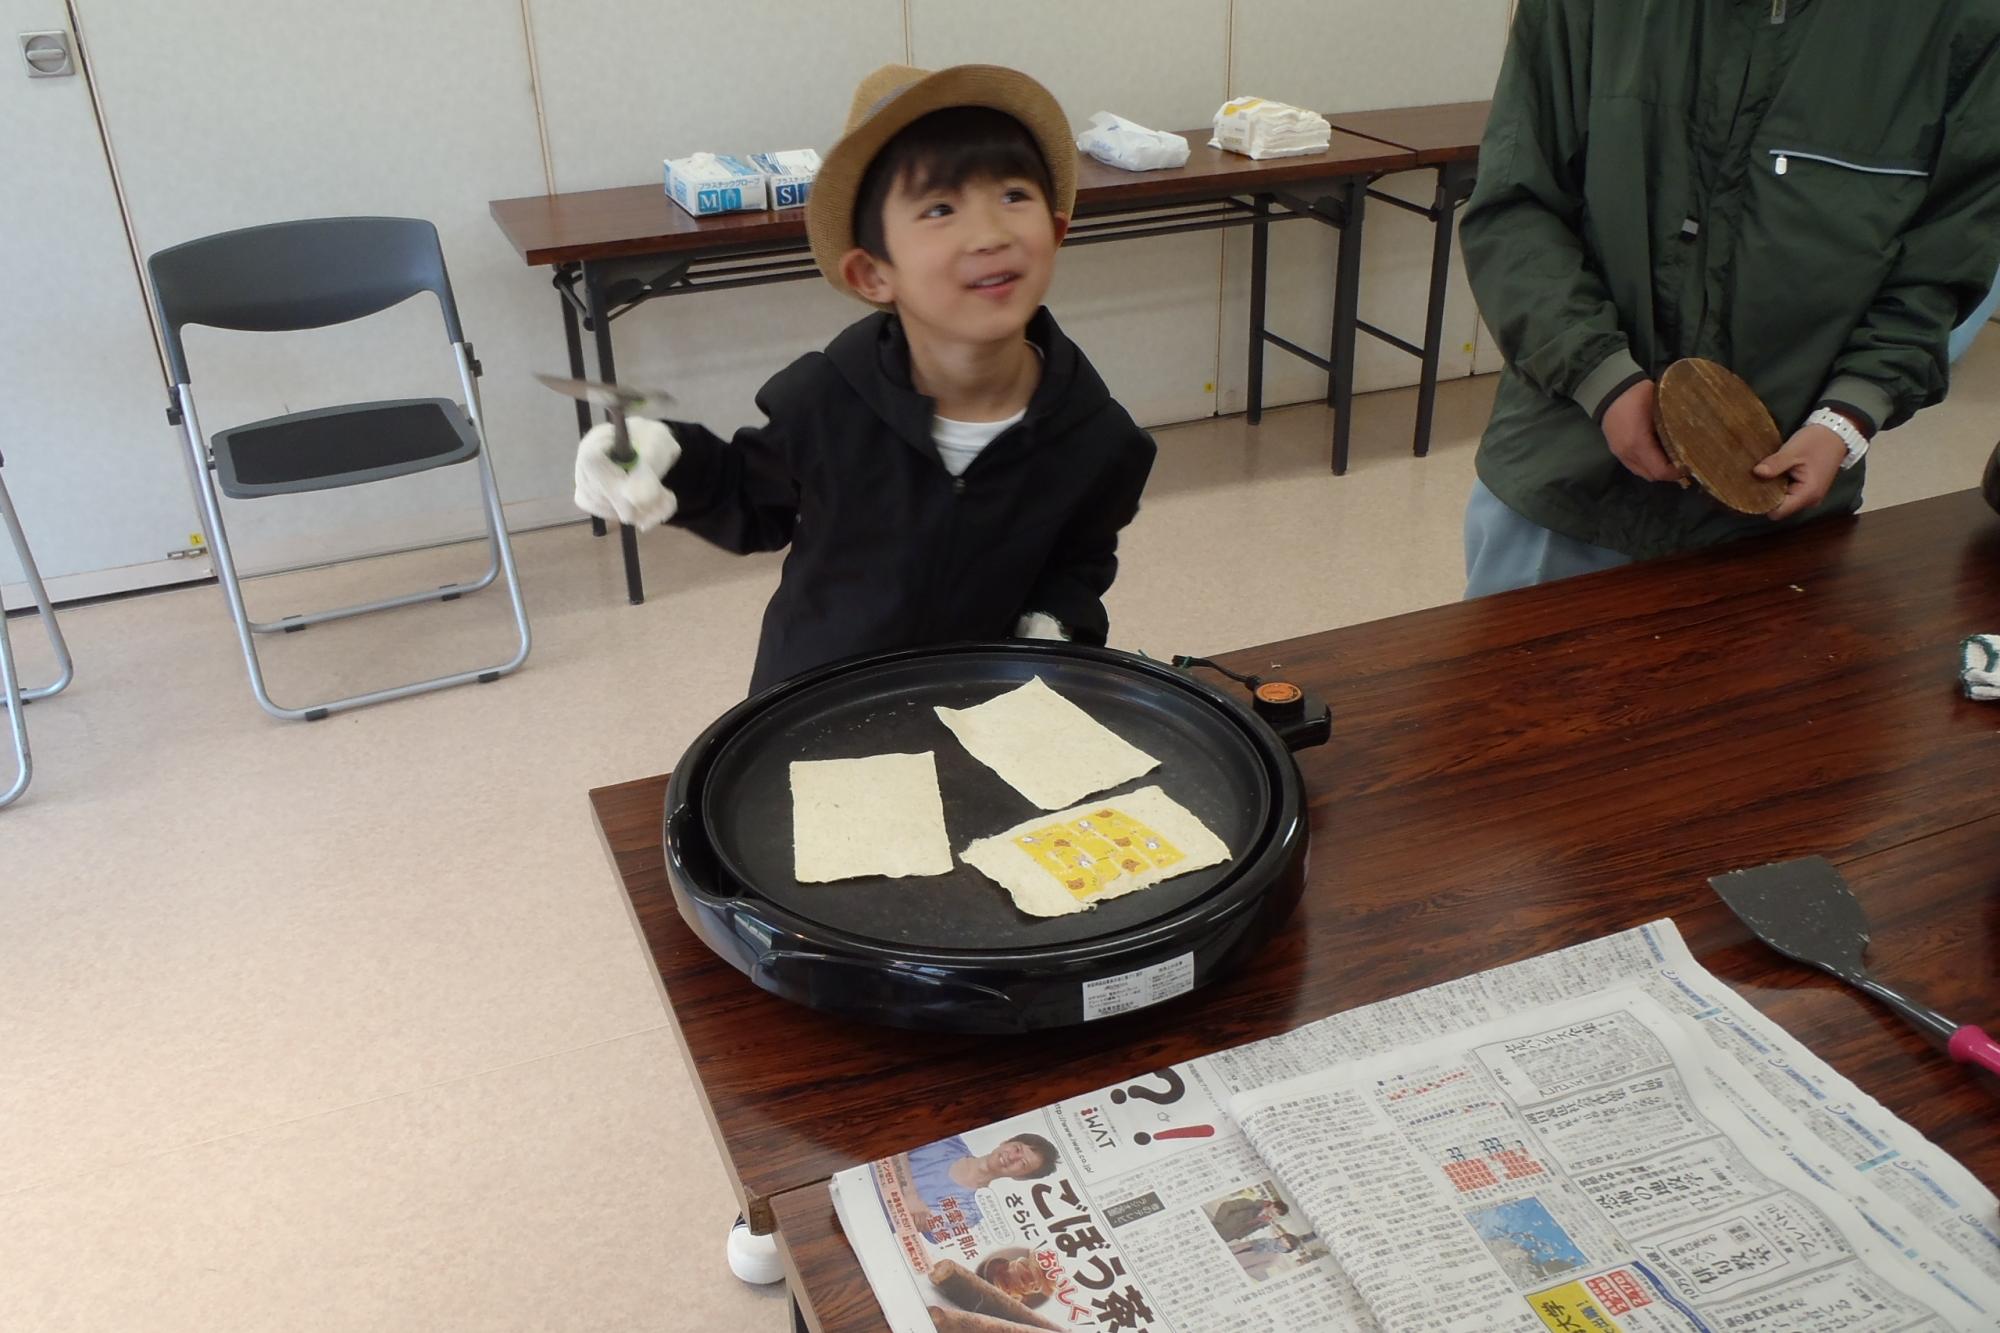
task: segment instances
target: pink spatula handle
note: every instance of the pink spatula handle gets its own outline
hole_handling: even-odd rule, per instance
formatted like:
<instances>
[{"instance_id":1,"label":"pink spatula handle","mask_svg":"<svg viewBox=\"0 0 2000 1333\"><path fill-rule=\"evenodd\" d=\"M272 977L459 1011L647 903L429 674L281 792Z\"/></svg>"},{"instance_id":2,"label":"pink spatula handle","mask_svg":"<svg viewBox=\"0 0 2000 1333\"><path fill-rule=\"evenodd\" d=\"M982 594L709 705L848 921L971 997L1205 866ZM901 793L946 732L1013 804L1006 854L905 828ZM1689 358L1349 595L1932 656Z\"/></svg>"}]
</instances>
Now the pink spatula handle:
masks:
<instances>
[{"instance_id":1,"label":"pink spatula handle","mask_svg":"<svg viewBox=\"0 0 2000 1333\"><path fill-rule=\"evenodd\" d=\"M1954 1060L1983 1068L1992 1073L2000 1074L2000 1044L1978 1026L1969 1024L1957 1028L1948 1041L1946 1051Z\"/></svg>"}]
</instances>

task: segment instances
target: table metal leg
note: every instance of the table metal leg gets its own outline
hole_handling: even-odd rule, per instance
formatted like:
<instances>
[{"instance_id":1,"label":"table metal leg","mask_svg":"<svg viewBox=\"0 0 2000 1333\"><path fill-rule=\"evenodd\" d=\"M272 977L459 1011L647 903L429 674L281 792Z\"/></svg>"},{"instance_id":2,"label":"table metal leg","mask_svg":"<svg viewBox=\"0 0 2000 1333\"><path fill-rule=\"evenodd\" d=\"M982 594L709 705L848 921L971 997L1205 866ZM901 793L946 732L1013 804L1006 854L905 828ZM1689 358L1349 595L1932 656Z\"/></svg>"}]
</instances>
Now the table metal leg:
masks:
<instances>
[{"instance_id":1,"label":"table metal leg","mask_svg":"<svg viewBox=\"0 0 2000 1333\"><path fill-rule=\"evenodd\" d=\"M1353 393L1353 371L1358 315L1358 293L1363 225L1367 187L1365 180L1353 180L1342 185L1339 195L1341 210L1334 309L1333 347L1329 375L1328 404L1335 412L1331 469L1335 475L1345 474L1348 465Z\"/></svg>"},{"instance_id":2,"label":"table metal leg","mask_svg":"<svg viewBox=\"0 0 2000 1333\"><path fill-rule=\"evenodd\" d=\"M1433 422L1435 398L1440 366L1447 279L1450 268L1456 209L1469 192L1472 175L1463 162L1440 165L1433 205L1434 240L1413 449L1414 456L1427 456Z\"/></svg>"},{"instance_id":3,"label":"table metal leg","mask_svg":"<svg viewBox=\"0 0 2000 1333\"><path fill-rule=\"evenodd\" d=\"M1266 332L1266 311L1271 195L1259 194L1254 197L1254 210L1257 220L1252 225L1251 285L1248 348L1246 419L1250 425L1258 424L1261 419Z\"/></svg>"},{"instance_id":4,"label":"table metal leg","mask_svg":"<svg viewBox=\"0 0 2000 1333\"><path fill-rule=\"evenodd\" d=\"M603 382L616 383L616 375L608 309L599 274L591 263L587 261L582 266L588 318L594 338L598 377ZM620 538L630 604L637 605L644 603L644 590L634 529L630 525L620 524Z\"/></svg>"},{"instance_id":5,"label":"table metal leg","mask_svg":"<svg viewBox=\"0 0 2000 1333\"><path fill-rule=\"evenodd\" d=\"M555 280L562 309L566 347L571 378L585 379L586 373L581 342L579 322L573 301L565 284L565 275L559 273ZM593 425L589 405L579 399L575 403L579 434L587 432ZM604 519L592 515L590 521L592 534L601 538L607 531Z\"/></svg>"}]
</instances>

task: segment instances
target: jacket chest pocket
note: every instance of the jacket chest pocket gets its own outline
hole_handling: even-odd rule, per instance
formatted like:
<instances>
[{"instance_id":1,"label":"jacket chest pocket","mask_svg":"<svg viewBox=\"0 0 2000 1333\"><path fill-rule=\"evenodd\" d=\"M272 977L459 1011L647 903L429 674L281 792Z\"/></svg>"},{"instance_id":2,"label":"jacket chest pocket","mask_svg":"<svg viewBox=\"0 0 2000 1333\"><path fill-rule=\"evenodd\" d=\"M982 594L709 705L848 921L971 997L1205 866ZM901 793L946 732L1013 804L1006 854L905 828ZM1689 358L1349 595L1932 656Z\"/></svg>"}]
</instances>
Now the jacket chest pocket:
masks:
<instances>
[{"instance_id":1,"label":"jacket chest pocket","mask_svg":"<svg viewBox=\"0 0 2000 1333\"><path fill-rule=\"evenodd\" d=\"M1796 147L1770 147L1766 149L1774 174L1781 177L1789 175L1796 166L1805 171L1832 169L1837 172L1857 173L1863 176L1928 179L1929 171L1914 159L1864 160Z\"/></svg>"},{"instance_id":2,"label":"jacket chest pocket","mask_svg":"<svg viewBox=\"0 0 2000 1333\"><path fill-rule=\"evenodd\" d=\"M1884 259L1921 207L1928 188L1928 161L1914 157L1853 154L1776 138L1759 147L1751 172L1753 210L1771 242L1794 252L1799 267L1809 271L1831 264Z\"/></svg>"}]
</instances>

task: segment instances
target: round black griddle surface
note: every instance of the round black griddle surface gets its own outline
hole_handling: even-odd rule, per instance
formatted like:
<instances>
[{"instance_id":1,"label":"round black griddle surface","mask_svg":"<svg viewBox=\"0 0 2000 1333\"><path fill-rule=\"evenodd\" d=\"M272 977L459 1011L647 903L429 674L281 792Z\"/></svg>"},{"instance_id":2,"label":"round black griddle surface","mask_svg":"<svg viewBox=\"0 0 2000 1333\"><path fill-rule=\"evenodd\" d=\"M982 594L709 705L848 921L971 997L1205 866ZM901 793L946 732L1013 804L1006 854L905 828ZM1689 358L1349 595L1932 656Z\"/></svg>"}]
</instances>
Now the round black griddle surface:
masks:
<instances>
[{"instance_id":1,"label":"round black griddle surface","mask_svg":"<svg viewBox=\"0 0 2000 1333\"><path fill-rule=\"evenodd\" d=\"M911 948L1008 952L1078 943L1133 930L1174 913L1228 884L1264 833L1272 812L1270 761L1250 737L1251 721L1195 683L1137 677L1131 668L1110 660L983 649L951 654L948 671L923 657L886 662L866 671L834 675L773 701L720 743L700 784L701 821L721 868L746 891L805 921L853 937ZM1094 719L1161 762L1148 774L1078 804L1155 784L1201 819L1229 847L1233 859L1065 917L1042 919L1021 914L1003 888L961 862L944 876L799 884L793 877L792 805L788 771L792 762L931 751L936 759L947 831L954 856L975 839L999 833L1043 812L968 754L932 709L970 707L1018 687L1036 676Z\"/></svg>"}]
</instances>

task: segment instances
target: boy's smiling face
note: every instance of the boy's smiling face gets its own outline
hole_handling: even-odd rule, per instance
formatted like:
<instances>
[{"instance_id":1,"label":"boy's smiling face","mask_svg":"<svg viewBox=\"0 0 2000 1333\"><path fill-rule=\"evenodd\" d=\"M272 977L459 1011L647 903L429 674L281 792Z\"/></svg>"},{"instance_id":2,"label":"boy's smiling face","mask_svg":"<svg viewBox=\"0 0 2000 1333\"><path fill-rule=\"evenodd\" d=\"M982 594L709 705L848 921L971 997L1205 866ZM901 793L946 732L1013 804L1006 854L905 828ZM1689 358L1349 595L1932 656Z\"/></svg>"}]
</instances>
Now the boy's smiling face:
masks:
<instances>
[{"instance_id":1,"label":"boy's smiling face","mask_svg":"<svg viewBox=\"0 0 2000 1333\"><path fill-rule=\"evenodd\" d=\"M894 182L882 202L882 257L857 247L843 258L843 275L854 290L875 304L893 305L904 325L918 335L971 345L1018 339L1044 298L1052 277L1055 253L1067 228L1067 219L1052 214L1041 184L1024 176L972 177L958 185L913 189L907 173Z\"/></svg>"}]
</instances>

